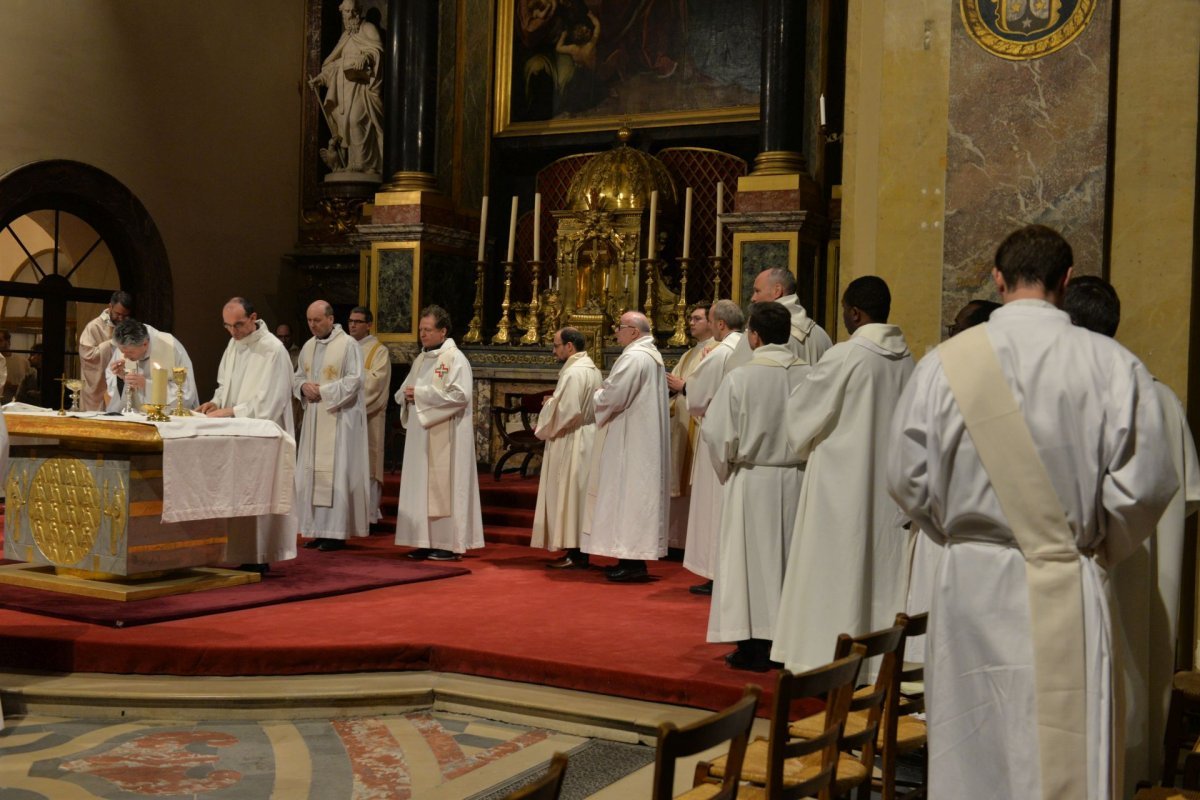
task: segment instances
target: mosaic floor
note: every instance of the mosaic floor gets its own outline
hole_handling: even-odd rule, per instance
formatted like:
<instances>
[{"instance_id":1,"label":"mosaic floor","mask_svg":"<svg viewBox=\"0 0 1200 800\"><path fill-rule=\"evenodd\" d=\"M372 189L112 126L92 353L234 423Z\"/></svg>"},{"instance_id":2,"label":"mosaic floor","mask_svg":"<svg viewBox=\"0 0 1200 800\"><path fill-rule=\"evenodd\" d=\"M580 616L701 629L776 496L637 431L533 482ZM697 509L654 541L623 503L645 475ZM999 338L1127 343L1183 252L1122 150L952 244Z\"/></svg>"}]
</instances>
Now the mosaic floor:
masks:
<instances>
[{"instance_id":1,"label":"mosaic floor","mask_svg":"<svg viewBox=\"0 0 1200 800\"><path fill-rule=\"evenodd\" d=\"M205 800L277 799L442 800L482 797L544 765L555 751L583 753L592 742L577 736L437 711L423 711L400 715L323 720L188 722L85 720L38 716L6 721L0 740L0 800L141 800L148 797Z\"/></svg>"}]
</instances>

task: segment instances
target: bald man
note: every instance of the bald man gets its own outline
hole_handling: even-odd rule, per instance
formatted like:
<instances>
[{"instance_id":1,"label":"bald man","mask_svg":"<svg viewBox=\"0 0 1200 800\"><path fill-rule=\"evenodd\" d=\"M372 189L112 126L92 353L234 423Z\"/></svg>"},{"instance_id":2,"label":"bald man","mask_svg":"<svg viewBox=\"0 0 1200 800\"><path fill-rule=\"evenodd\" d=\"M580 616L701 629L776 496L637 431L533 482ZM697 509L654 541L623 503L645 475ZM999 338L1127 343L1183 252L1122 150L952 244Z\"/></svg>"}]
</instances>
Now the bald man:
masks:
<instances>
[{"instance_id":1,"label":"bald man","mask_svg":"<svg viewBox=\"0 0 1200 800\"><path fill-rule=\"evenodd\" d=\"M758 273L754 281L751 302L777 302L788 310L791 318L790 335L787 345L794 355L810 365L815 365L824 353L833 345L828 333L810 317L798 299L796 278L789 270L782 268L767 268ZM747 338L743 338L729 361L729 369L748 363L752 357L752 351Z\"/></svg>"}]
</instances>

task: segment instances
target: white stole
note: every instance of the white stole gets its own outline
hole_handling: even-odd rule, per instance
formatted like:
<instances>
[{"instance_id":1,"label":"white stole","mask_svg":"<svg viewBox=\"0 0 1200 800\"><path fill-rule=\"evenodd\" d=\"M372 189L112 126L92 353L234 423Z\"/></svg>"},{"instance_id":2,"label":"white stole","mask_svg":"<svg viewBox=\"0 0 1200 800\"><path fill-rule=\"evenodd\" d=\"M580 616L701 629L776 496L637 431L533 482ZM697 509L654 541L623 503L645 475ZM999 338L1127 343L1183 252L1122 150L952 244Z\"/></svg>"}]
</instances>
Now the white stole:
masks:
<instances>
[{"instance_id":1,"label":"white stole","mask_svg":"<svg viewBox=\"0 0 1200 800\"><path fill-rule=\"evenodd\" d=\"M314 412L314 435L315 449L313 463L313 494L312 505L322 507L333 507L333 477L338 421L337 415L323 412L319 406ZM339 378L350 336L336 330L326 341L320 376L313 376L313 362L318 343L314 340L313 347L307 352L303 367L307 381L319 384L331 382Z\"/></svg>"},{"instance_id":2,"label":"white stole","mask_svg":"<svg viewBox=\"0 0 1200 800\"><path fill-rule=\"evenodd\" d=\"M426 429L427 443L427 517L432 518L443 518L451 516L453 511L452 484L452 438L454 419L452 417ZM411 372L419 377L426 356L432 356L439 359L439 364L432 369L432 386L441 394L445 388L445 377L450 368L440 361L441 356L448 351L457 349L447 341L435 352L422 351L414 361Z\"/></svg>"}]
</instances>

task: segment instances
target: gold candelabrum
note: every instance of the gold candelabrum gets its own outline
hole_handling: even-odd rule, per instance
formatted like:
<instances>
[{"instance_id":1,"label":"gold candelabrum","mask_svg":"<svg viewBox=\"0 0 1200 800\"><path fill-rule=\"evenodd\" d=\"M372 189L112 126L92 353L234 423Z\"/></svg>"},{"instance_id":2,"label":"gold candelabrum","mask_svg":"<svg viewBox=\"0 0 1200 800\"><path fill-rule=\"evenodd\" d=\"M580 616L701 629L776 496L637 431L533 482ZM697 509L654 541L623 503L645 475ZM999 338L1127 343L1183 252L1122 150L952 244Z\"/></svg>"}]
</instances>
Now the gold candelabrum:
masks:
<instances>
[{"instance_id":1,"label":"gold candelabrum","mask_svg":"<svg viewBox=\"0 0 1200 800\"><path fill-rule=\"evenodd\" d=\"M491 343L497 345L506 345L511 343L510 328L511 323L509 315L511 295L512 274L514 265L514 261L504 261L503 264L505 273L503 301L501 307L502 312L497 333L491 338Z\"/></svg>"},{"instance_id":2,"label":"gold candelabrum","mask_svg":"<svg viewBox=\"0 0 1200 800\"><path fill-rule=\"evenodd\" d=\"M484 287L486 262L479 259L476 263L475 297L473 309L473 316L467 332L464 336L462 342L470 344L480 343L483 339L482 331L484 308Z\"/></svg>"},{"instance_id":3,"label":"gold candelabrum","mask_svg":"<svg viewBox=\"0 0 1200 800\"><path fill-rule=\"evenodd\" d=\"M687 306L686 293L689 267L692 260L689 256L679 258L681 279L679 295L675 305L675 317L674 332L668 341L668 346L685 346L689 340L689 335L687 323Z\"/></svg>"},{"instance_id":4,"label":"gold candelabrum","mask_svg":"<svg viewBox=\"0 0 1200 800\"><path fill-rule=\"evenodd\" d=\"M170 417L164 412L165 404L144 404L143 408L146 414L147 421L160 422L170 421Z\"/></svg>"},{"instance_id":5,"label":"gold candelabrum","mask_svg":"<svg viewBox=\"0 0 1200 800\"><path fill-rule=\"evenodd\" d=\"M187 377L187 371L185 367L174 367L172 373L172 379L177 388L177 399L176 408L174 412L175 416L193 416L192 412L184 407L183 403L184 393L183 387Z\"/></svg>"},{"instance_id":6,"label":"gold candelabrum","mask_svg":"<svg viewBox=\"0 0 1200 800\"><path fill-rule=\"evenodd\" d=\"M541 260L533 260L529 262L532 269L532 289L531 298L528 309L528 315L529 325L520 341L520 345L537 345L541 343L541 337L539 333L539 327L538 316L540 308L539 297L539 283Z\"/></svg>"},{"instance_id":7,"label":"gold candelabrum","mask_svg":"<svg viewBox=\"0 0 1200 800\"><path fill-rule=\"evenodd\" d=\"M644 312L653 329L655 324L655 295L656 279L659 267L664 261L658 258L643 258L640 262L644 268L645 274L646 298L644 302Z\"/></svg>"},{"instance_id":8,"label":"gold candelabrum","mask_svg":"<svg viewBox=\"0 0 1200 800\"><path fill-rule=\"evenodd\" d=\"M712 256L710 259L713 271L713 301L714 303L721 298L721 281L722 269L728 258L724 256Z\"/></svg>"}]
</instances>

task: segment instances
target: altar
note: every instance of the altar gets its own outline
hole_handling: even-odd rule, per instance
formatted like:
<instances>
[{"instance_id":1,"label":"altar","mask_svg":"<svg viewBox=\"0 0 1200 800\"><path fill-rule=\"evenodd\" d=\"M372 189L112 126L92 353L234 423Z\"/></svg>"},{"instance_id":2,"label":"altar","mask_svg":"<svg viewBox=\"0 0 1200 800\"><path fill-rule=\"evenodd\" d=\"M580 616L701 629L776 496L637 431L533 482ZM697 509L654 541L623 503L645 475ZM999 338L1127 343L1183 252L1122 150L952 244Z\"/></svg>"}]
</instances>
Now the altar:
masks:
<instances>
[{"instance_id":1,"label":"altar","mask_svg":"<svg viewBox=\"0 0 1200 800\"><path fill-rule=\"evenodd\" d=\"M25 563L0 567L0 581L56 591L128 600L259 581L258 574L216 568L223 558L231 518L291 512L296 442L271 421L190 416L152 423L136 413L119 416L22 411L4 413L10 439L6 488L4 557Z\"/></svg>"}]
</instances>

